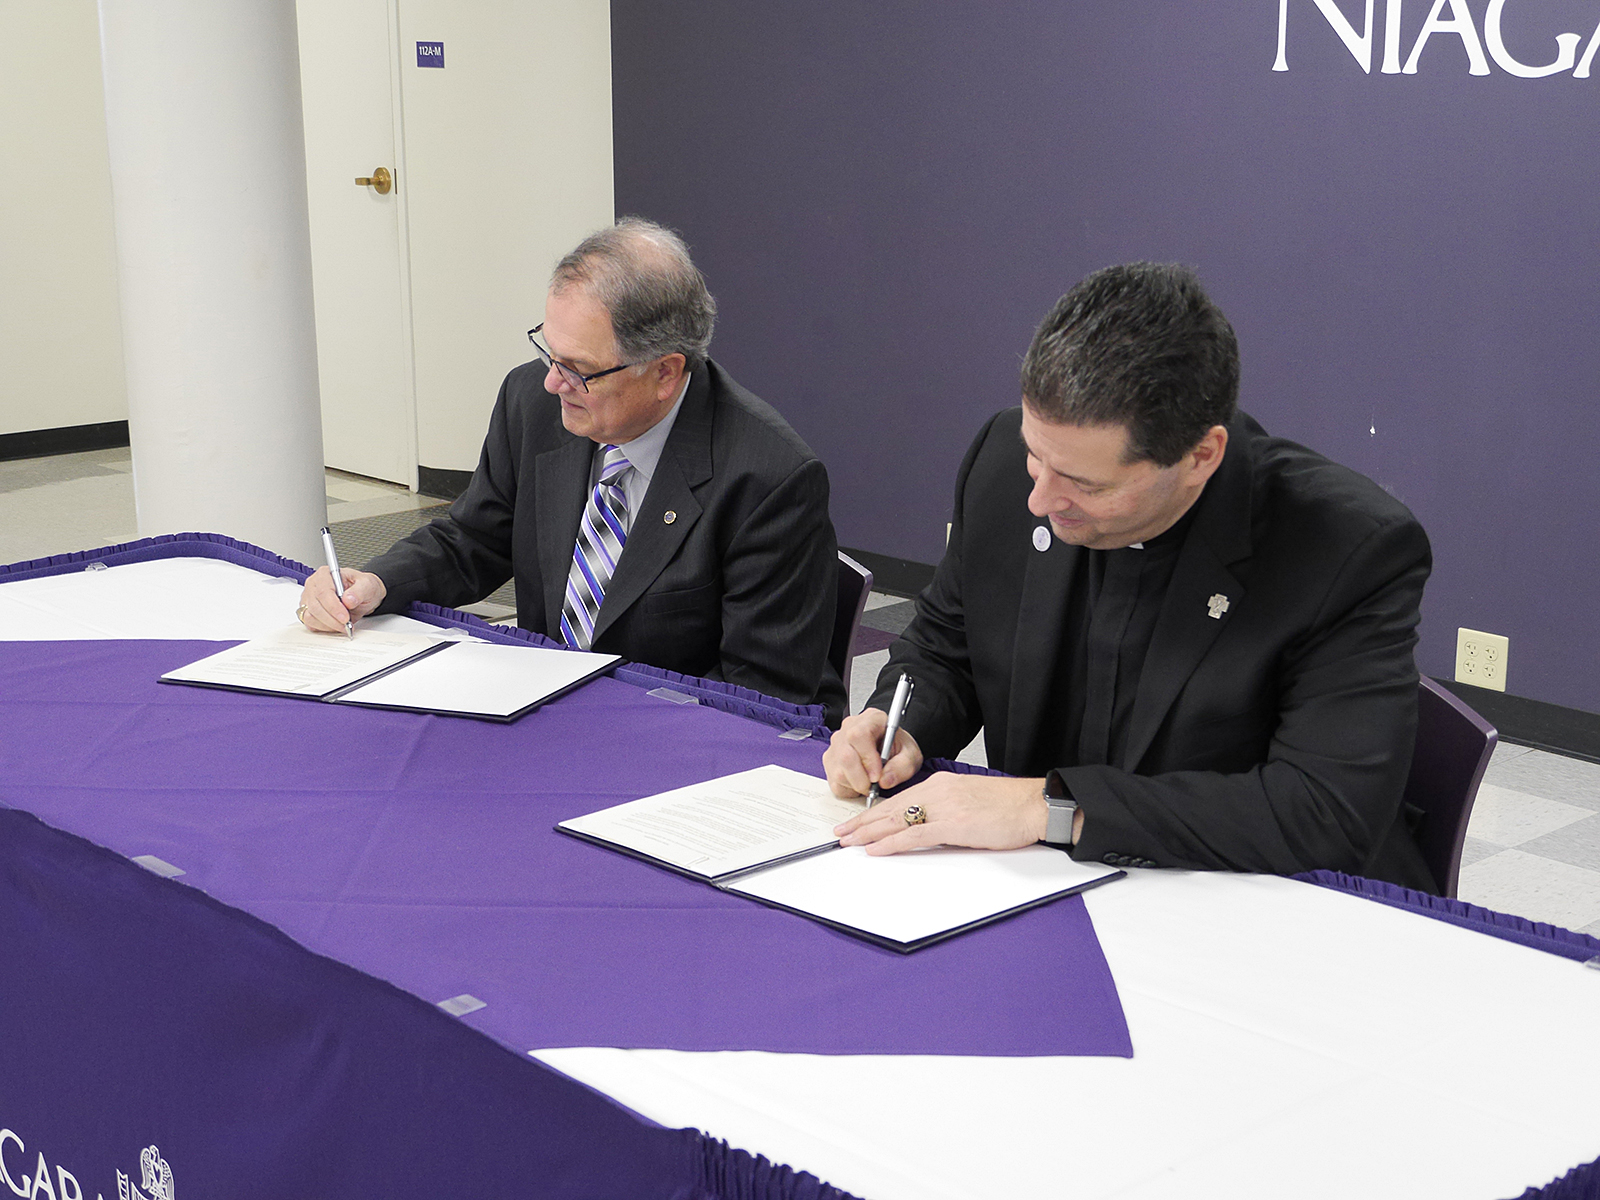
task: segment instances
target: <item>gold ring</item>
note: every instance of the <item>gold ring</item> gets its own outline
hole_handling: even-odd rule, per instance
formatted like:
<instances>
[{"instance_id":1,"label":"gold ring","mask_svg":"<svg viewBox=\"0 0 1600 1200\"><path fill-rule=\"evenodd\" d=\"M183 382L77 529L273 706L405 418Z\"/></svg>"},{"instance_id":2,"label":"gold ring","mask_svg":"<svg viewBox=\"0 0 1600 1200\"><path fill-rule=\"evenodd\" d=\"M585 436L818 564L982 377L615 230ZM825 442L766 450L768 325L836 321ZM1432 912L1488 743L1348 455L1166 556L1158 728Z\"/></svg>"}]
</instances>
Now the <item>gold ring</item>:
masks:
<instances>
[{"instance_id":1,"label":"gold ring","mask_svg":"<svg viewBox=\"0 0 1600 1200\"><path fill-rule=\"evenodd\" d=\"M926 822L928 816L921 805L910 805L904 811L904 820L908 826L920 825Z\"/></svg>"},{"instance_id":2,"label":"gold ring","mask_svg":"<svg viewBox=\"0 0 1600 1200\"><path fill-rule=\"evenodd\" d=\"M304 621L308 606L302 603L297 608L295 612L296 619L303 623Z\"/></svg>"}]
</instances>

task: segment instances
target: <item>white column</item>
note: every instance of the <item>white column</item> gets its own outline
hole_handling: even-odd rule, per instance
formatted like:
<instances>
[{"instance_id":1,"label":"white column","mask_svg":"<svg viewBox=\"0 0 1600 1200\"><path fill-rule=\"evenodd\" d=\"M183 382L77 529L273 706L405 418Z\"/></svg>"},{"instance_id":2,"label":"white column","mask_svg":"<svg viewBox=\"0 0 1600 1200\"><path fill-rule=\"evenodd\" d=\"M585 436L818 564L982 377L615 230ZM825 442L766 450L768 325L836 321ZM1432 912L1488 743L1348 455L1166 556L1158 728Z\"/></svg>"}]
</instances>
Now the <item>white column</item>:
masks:
<instances>
[{"instance_id":1,"label":"white column","mask_svg":"<svg viewBox=\"0 0 1600 1200\"><path fill-rule=\"evenodd\" d=\"M218 532L315 565L321 554L317 530L325 519L320 414L294 0L100 0L99 7L135 490L140 535L188 531Z\"/></svg>"}]
</instances>

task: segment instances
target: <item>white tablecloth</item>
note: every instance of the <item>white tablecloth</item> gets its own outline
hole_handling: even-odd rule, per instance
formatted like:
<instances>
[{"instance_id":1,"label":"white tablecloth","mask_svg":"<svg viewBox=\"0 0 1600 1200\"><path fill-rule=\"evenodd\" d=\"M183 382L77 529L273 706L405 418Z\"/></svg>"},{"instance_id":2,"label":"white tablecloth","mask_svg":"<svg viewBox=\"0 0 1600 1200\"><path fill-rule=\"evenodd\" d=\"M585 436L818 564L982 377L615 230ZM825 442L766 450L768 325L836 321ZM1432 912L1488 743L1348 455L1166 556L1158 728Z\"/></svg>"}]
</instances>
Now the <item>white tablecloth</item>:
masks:
<instances>
[{"instance_id":1,"label":"white tablecloth","mask_svg":"<svg viewBox=\"0 0 1600 1200\"><path fill-rule=\"evenodd\" d=\"M1136 1054L1131 1060L1092 1058L827 1057L746 1052L709 1054L601 1049L535 1050L537 1057L664 1124L693 1126L872 1200L995 1198L1405 1197L1409 1200L1506 1200L1600 1154L1600 970L1362 899L1277 878L1137 870L1086 898L1124 1005ZM7 639L131 638L244 639L290 622L299 586L215 560L173 559L0 585L0 637ZM840 1012L840 1021L916 1021L917 1013ZM1055 1020L1073 1020L1042 994L1038 1003Z\"/></svg>"}]
</instances>

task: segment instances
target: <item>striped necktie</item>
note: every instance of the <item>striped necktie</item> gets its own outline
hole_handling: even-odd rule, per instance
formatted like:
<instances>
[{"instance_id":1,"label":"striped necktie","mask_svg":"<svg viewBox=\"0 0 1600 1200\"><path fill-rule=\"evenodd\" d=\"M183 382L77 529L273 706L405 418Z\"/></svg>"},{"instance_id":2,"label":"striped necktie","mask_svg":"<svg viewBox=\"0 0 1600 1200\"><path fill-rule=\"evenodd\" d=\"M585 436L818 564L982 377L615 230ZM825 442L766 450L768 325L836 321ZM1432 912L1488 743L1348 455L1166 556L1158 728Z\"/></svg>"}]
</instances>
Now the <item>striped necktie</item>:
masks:
<instances>
[{"instance_id":1,"label":"striped necktie","mask_svg":"<svg viewBox=\"0 0 1600 1200\"><path fill-rule=\"evenodd\" d=\"M561 622L562 639L571 647L588 651L592 643L597 615L604 598L605 589L613 575L627 538L627 500L619 479L632 466L621 449L609 445L604 447L601 471L582 514L567 584Z\"/></svg>"}]
</instances>

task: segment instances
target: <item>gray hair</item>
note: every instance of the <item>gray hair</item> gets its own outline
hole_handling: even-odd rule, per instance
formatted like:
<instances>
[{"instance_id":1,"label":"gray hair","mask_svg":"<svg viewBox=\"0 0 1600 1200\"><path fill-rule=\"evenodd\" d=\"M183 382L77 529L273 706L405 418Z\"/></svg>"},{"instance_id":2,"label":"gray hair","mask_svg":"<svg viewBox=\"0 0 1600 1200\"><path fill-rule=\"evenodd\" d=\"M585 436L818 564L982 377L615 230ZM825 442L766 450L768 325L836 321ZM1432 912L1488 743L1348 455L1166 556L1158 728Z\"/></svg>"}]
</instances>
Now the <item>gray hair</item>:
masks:
<instances>
[{"instance_id":1,"label":"gray hair","mask_svg":"<svg viewBox=\"0 0 1600 1200\"><path fill-rule=\"evenodd\" d=\"M555 266L550 285L555 292L577 285L608 310L620 356L629 364L642 364L673 353L683 354L688 371L704 365L714 328L716 305L679 234L644 218L628 216L588 236Z\"/></svg>"}]
</instances>

